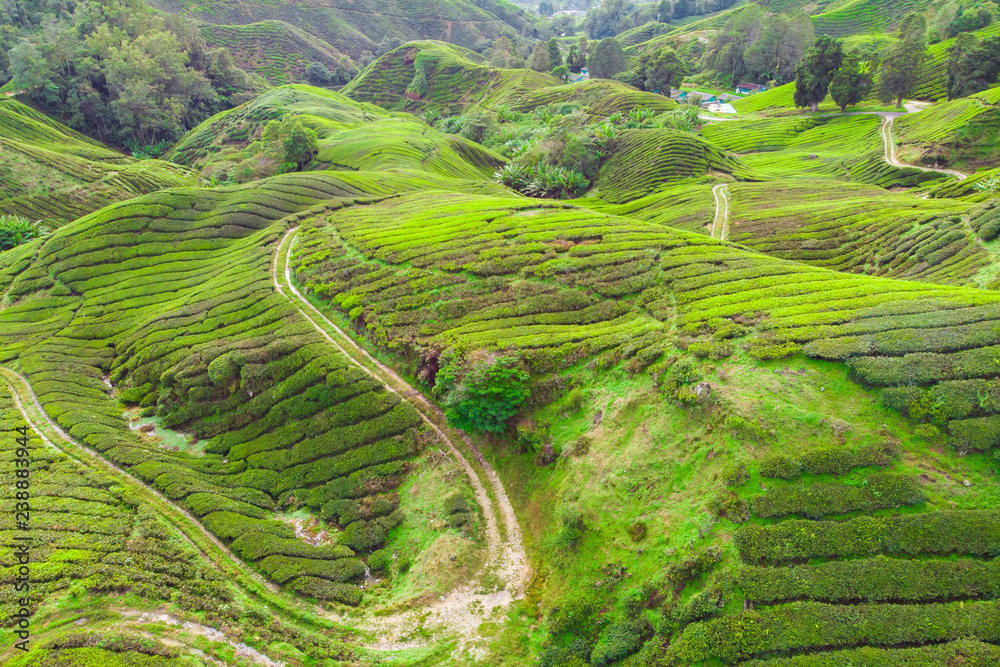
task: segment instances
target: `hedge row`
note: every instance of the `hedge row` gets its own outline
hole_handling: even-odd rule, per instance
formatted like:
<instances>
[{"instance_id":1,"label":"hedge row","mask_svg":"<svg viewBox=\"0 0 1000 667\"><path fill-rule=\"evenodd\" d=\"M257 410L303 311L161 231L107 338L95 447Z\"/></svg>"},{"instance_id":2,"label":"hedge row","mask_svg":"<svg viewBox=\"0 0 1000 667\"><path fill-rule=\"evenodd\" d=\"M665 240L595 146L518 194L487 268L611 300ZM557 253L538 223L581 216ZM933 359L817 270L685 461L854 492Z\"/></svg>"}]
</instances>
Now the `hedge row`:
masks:
<instances>
[{"instance_id":1,"label":"hedge row","mask_svg":"<svg viewBox=\"0 0 1000 667\"><path fill-rule=\"evenodd\" d=\"M254 561L272 555L279 555L326 560L352 557L355 553L348 548L340 545L313 546L297 538L288 539L279 537L270 532L249 532L238 537L231 545L232 549L246 560Z\"/></svg>"},{"instance_id":2,"label":"hedge row","mask_svg":"<svg viewBox=\"0 0 1000 667\"><path fill-rule=\"evenodd\" d=\"M884 467L892 464L899 456L898 446L889 442L879 444L868 444L854 450L838 447L817 448L807 451L798 458L781 454L771 454L764 457L760 463L759 474L764 477L790 480L798 477L800 473L842 475L857 467L878 466Z\"/></svg>"},{"instance_id":3,"label":"hedge row","mask_svg":"<svg viewBox=\"0 0 1000 667\"><path fill-rule=\"evenodd\" d=\"M365 567L363 562L355 558L344 558L333 560L315 560L308 558L301 558L278 555L271 555L256 563L269 577L280 583L284 583L296 577L303 576L311 576L338 582L346 582L364 575Z\"/></svg>"},{"instance_id":4,"label":"hedge row","mask_svg":"<svg viewBox=\"0 0 1000 667\"><path fill-rule=\"evenodd\" d=\"M893 473L882 472L869 475L860 485L815 483L811 484L799 484L773 488L763 495L754 496L750 501L753 513L760 518L768 518L796 514L811 518L819 518L825 515L840 514L861 510L868 512L924 502L927 498L916 478Z\"/></svg>"},{"instance_id":5,"label":"hedge row","mask_svg":"<svg viewBox=\"0 0 1000 667\"><path fill-rule=\"evenodd\" d=\"M729 663L772 652L858 646L891 646L951 641L966 637L974 637L987 642L1000 642L1000 601L914 605L890 605L868 604L839 606L812 602L795 603L737 614L697 623L687 627L676 646L677 655L693 663L716 658Z\"/></svg>"},{"instance_id":6,"label":"hedge row","mask_svg":"<svg viewBox=\"0 0 1000 667\"><path fill-rule=\"evenodd\" d=\"M361 602L363 594L358 587L351 585L308 576L304 576L296 579L290 584L290 588L306 596L321 600L332 600L353 606L357 606Z\"/></svg>"},{"instance_id":7,"label":"hedge row","mask_svg":"<svg viewBox=\"0 0 1000 667\"><path fill-rule=\"evenodd\" d=\"M736 580L747 599L757 603L771 603L802 599L830 602L920 602L982 597L989 598L1000 597L1000 559L985 561L968 558L953 560L912 560L880 556L874 558L824 563L814 566L770 567L746 566L739 569Z\"/></svg>"},{"instance_id":8,"label":"hedge row","mask_svg":"<svg viewBox=\"0 0 1000 667\"><path fill-rule=\"evenodd\" d=\"M1000 510L953 510L887 517L858 517L844 522L791 520L770 526L751 524L741 527L733 540L743 563L759 565L808 559L885 554L931 554L1000 555Z\"/></svg>"},{"instance_id":9,"label":"hedge row","mask_svg":"<svg viewBox=\"0 0 1000 667\"><path fill-rule=\"evenodd\" d=\"M961 639L946 644L914 648L886 649L870 647L764 660L752 660L741 664L745 667L958 667L987 667L1000 664L1000 647L973 639Z\"/></svg>"}]
</instances>

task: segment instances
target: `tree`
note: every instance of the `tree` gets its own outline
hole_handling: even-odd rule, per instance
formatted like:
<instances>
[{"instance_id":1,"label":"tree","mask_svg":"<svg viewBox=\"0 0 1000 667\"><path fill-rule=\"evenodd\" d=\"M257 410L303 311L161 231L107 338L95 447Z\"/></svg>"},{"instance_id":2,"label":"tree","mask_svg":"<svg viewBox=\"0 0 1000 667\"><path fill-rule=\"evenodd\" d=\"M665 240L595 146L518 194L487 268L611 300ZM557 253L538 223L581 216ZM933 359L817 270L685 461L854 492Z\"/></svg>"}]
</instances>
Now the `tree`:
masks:
<instances>
[{"instance_id":1,"label":"tree","mask_svg":"<svg viewBox=\"0 0 1000 667\"><path fill-rule=\"evenodd\" d=\"M307 80L312 84L318 86L325 86L330 84L332 73L325 64L318 62L311 62L306 66L305 73Z\"/></svg>"},{"instance_id":2,"label":"tree","mask_svg":"<svg viewBox=\"0 0 1000 667\"><path fill-rule=\"evenodd\" d=\"M548 51L548 69L551 71L563 65L563 60L556 37L549 40L547 47Z\"/></svg>"},{"instance_id":3,"label":"tree","mask_svg":"<svg viewBox=\"0 0 1000 667\"><path fill-rule=\"evenodd\" d=\"M593 39L602 39L614 36L623 29L631 28L631 5L628 0L605 0L599 7L589 12L584 22L584 28L588 36Z\"/></svg>"},{"instance_id":4,"label":"tree","mask_svg":"<svg viewBox=\"0 0 1000 667\"><path fill-rule=\"evenodd\" d=\"M997 82L1000 71L1000 36L995 35L987 38L980 44L975 34L963 33L957 36L954 45L949 49L947 87L949 99L969 95L984 90Z\"/></svg>"},{"instance_id":5,"label":"tree","mask_svg":"<svg viewBox=\"0 0 1000 667\"><path fill-rule=\"evenodd\" d=\"M587 40L586 36L581 36L578 42L578 48L581 56L585 63L590 53L588 40Z\"/></svg>"},{"instance_id":6,"label":"tree","mask_svg":"<svg viewBox=\"0 0 1000 667\"><path fill-rule=\"evenodd\" d=\"M526 385L529 375L519 367L518 360L512 357L502 357L491 362L484 361L477 364L450 390L445 399L445 414L450 424L463 430L491 433L498 433L504 431L508 419L515 415L528 398L530 391ZM450 369L446 367L440 372L446 375ZM448 382L450 378L446 377L440 381Z\"/></svg>"},{"instance_id":7,"label":"tree","mask_svg":"<svg viewBox=\"0 0 1000 667\"><path fill-rule=\"evenodd\" d=\"M567 55L566 62L569 71L575 73L580 73L582 69L586 66L586 58L581 54L577 45L572 45Z\"/></svg>"},{"instance_id":8,"label":"tree","mask_svg":"<svg viewBox=\"0 0 1000 667\"><path fill-rule=\"evenodd\" d=\"M559 79L562 83L569 83L569 68L565 65L560 65L552 70L552 75Z\"/></svg>"},{"instance_id":9,"label":"tree","mask_svg":"<svg viewBox=\"0 0 1000 667\"><path fill-rule=\"evenodd\" d=\"M842 43L829 35L822 35L809 50L797 66L794 96L794 102L797 107L811 107L812 111L817 111L819 103L826 97L830 82L836 72L840 67L843 55Z\"/></svg>"},{"instance_id":10,"label":"tree","mask_svg":"<svg viewBox=\"0 0 1000 667\"><path fill-rule=\"evenodd\" d=\"M658 92L670 98L671 87L680 85L686 73L684 65L677 53L671 47L662 47L649 61L645 69L645 90L654 92Z\"/></svg>"},{"instance_id":11,"label":"tree","mask_svg":"<svg viewBox=\"0 0 1000 667\"><path fill-rule=\"evenodd\" d=\"M672 12L671 4L669 0L661 0L657 8L656 21L663 23L668 23L670 19Z\"/></svg>"},{"instance_id":12,"label":"tree","mask_svg":"<svg viewBox=\"0 0 1000 667\"><path fill-rule=\"evenodd\" d=\"M834 101L843 112L848 106L855 105L864 99L872 89L874 76L875 66L871 63L863 61L861 55L857 53L850 53L844 57L841 66L831 81L829 91Z\"/></svg>"},{"instance_id":13,"label":"tree","mask_svg":"<svg viewBox=\"0 0 1000 667\"><path fill-rule=\"evenodd\" d=\"M549 55L546 43L542 42L538 42L533 49L531 61L531 69L540 72L545 72L549 70Z\"/></svg>"},{"instance_id":14,"label":"tree","mask_svg":"<svg viewBox=\"0 0 1000 667\"><path fill-rule=\"evenodd\" d=\"M270 121L265 127L261 139L266 151L283 165L294 166L299 171L314 158L318 151L318 138L315 131L303 125L301 120L288 113L281 121L275 120Z\"/></svg>"},{"instance_id":15,"label":"tree","mask_svg":"<svg viewBox=\"0 0 1000 667\"><path fill-rule=\"evenodd\" d=\"M613 38L607 38L598 43L588 61L588 72L591 78L609 78L626 69L626 65L622 48L619 42Z\"/></svg>"},{"instance_id":16,"label":"tree","mask_svg":"<svg viewBox=\"0 0 1000 667\"><path fill-rule=\"evenodd\" d=\"M676 0L673 7L673 17L676 19L683 19L691 14L691 8L689 0Z\"/></svg>"},{"instance_id":17,"label":"tree","mask_svg":"<svg viewBox=\"0 0 1000 667\"><path fill-rule=\"evenodd\" d=\"M542 1L538 6L537 13L540 16L549 17L553 16L554 12L554 8L551 2Z\"/></svg>"},{"instance_id":18,"label":"tree","mask_svg":"<svg viewBox=\"0 0 1000 667\"><path fill-rule=\"evenodd\" d=\"M511 42L507 37L501 36L495 41L489 58L489 62L492 67L499 68L512 68L522 61L516 53L515 48Z\"/></svg>"},{"instance_id":19,"label":"tree","mask_svg":"<svg viewBox=\"0 0 1000 667\"><path fill-rule=\"evenodd\" d=\"M919 80L920 72L926 59L926 20L922 15L914 13L907 16L900 24L897 41L883 60L880 75L879 99L885 104L895 99L897 108L902 108L903 97L911 95Z\"/></svg>"},{"instance_id":20,"label":"tree","mask_svg":"<svg viewBox=\"0 0 1000 667\"><path fill-rule=\"evenodd\" d=\"M35 45L25 40L18 44L9 51L10 71L14 81L14 85L17 90L32 91L46 88L51 82L49 64L45 58Z\"/></svg>"}]
</instances>

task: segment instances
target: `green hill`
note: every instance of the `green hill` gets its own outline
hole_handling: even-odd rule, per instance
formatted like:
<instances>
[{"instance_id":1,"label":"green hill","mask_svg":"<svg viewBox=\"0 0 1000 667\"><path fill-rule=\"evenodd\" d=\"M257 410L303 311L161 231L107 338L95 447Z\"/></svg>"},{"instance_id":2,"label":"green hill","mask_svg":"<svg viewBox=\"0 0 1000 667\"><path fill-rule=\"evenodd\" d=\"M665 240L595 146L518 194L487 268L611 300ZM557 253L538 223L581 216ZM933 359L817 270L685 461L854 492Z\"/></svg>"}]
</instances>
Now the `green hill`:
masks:
<instances>
[{"instance_id":1,"label":"green hill","mask_svg":"<svg viewBox=\"0 0 1000 667\"><path fill-rule=\"evenodd\" d=\"M431 175L471 180L487 179L503 161L499 156L463 138L438 132L407 114L393 114L371 104L355 102L338 93L309 86L292 85L276 88L249 103L212 117L193 130L174 146L167 157L177 163L196 167L220 180L249 181L267 166L268 158L258 157L254 150L267 123L290 114L318 133L319 149L314 167L356 171L399 171L423 177Z\"/></svg>"},{"instance_id":2,"label":"green hill","mask_svg":"<svg viewBox=\"0 0 1000 667\"><path fill-rule=\"evenodd\" d=\"M310 62L320 62L332 71L352 66L342 54L323 40L303 30L282 21L270 20L241 25L226 25L206 24L201 27L201 34L207 43L214 47L225 47L232 55L241 69L259 73L272 83L279 84L306 80L305 69Z\"/></svg>"},{"instance_id":3,"label":"green hill","mask_svg":"<svg viewBox=\"0 0 1000 667\"><path fill-rule=\"evenodd\" d=\"M471 104L491 106L529 94L540 89L558 85L558 80L553 77L526 69L510 70L490 68L483 57L470 50L437 42L413 42L396 49L373 62L341 91L350 98L396 110L429 108L448 114L459 113ZM423 77L417 77L418 66Z\"/></svg>"},{"instance_id":4,"label":"green hill","mask_svg":"<svg viewBox=\"0 0 1000 667\"><path fill-rule=\"evenodd\" d=\"M160 160L137 161L80 134L9 97L0 99L0 213L42 221L48 228L56 227L114 202L168 187L191 185L195 183L194 175L188 170Z\"/></svg>"},{"instance_id":5,"label":"green hill","mask_svg":"<svg viewBox=\"0 0 1000 667\"><path fill-rule=\"evenodd\" d=\"M900 159L916 164L949 165L961 170L970 171L981 168L990 169L1000 165L997 148L1000 143L1000 88L993 88L970 96L939 104L921 113L900 118L894 124L894 138L897 142Z\"/></svg>"},{"instance_id":6,"label":"green hill","mask_svg":"<svg viewBox=\"0 0 1000 667\"><path fill-rule=\"evenodd\" d=\"M208 24L224 27L223 31L242 31L256 24L280 22L314 36L336 50L356 58L364 51L374 52L381 40L388 38L403 41L426 39L440 40L470 48L480 40L494 40L507 27L520 32L534 20L522 10L504 1L475 3L465 0L422 0L418 3L364 0L348 3L275 3L256 0L154 0L151 4L162 11L184 15ZM287 57L295 57L297 52L284 49L296 45L288 40L296 31L285 28L269 40L267 32L255 31L261 44L280 51ZM213 29L208 33L217 39L221 33Z\"/></svg>"}]
</instances>

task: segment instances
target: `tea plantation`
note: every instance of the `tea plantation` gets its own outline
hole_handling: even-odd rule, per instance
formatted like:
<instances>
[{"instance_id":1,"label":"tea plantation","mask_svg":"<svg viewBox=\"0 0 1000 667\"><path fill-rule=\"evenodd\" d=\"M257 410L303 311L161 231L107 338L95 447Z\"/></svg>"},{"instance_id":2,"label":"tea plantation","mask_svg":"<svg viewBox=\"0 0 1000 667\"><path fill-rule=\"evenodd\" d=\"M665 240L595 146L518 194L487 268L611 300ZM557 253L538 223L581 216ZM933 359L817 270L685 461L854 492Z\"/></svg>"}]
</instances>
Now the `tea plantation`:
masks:
<instances>
[{"instance_id":1,"label":"tea plantation","mask_svg":"<svg viewBox=\"0 0 1000 667\"><path fill-rule=\"evenodd\" d=\"M6 246L0 252L0 467L3 543L31 537L31 651L15 649L20 565L14 551L0 551L1 659L9 665L501 665L663 667L987 666L1000 663L1000 239L995 87L947 102L931 91L897 112L870 93L846 113L828 97L814 114L795 108L795 82L739 99L728 117L637 88L639 59L669 44L685 56L708 53L742 6L664 23L621 22L628 73L570 83L544 71L492 67L480 42L503 36L515 45L549 22L505 2L273 3L162 0L156 9L198 18L197 31L275 86L199 124L153 161L126 157L13 99L0 98L0 212ZM919 0L800 3L762 5L761 11L807 12L817 34L846 36L853 47L889 35L905 12L941 10ZM306 66L377 50L382 53L339 91L299 84ZM914 91L942 89L949 38L933 44Z\"/></svg>"}]
</instances>

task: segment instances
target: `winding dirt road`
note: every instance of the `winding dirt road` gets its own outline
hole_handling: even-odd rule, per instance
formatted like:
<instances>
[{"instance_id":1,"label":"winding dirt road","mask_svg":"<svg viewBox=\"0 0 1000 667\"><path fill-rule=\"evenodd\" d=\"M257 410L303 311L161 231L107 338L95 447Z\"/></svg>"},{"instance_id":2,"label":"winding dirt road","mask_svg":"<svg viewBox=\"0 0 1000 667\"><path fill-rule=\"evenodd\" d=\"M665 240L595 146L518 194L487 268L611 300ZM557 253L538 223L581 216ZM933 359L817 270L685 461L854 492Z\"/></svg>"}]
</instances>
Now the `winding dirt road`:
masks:
<instances>
[{"instance_id":1,"label":"winding dirt road","mask_svg":"<svg viewBox=\"0 0 1000 667\"><path fill-rule=\"evenodd\" d=\"M276 291L289 300L306 320L333 346L387 389L409 401L448 447L468 477L486 521L487 557L483 568L472 581L456 589L429 606L390 616L371 617L359 622L355 619L351 623L363 631L377 632L381 642L371 647L389 650L403 649L418 645L408 639L421 627L442 632L458 638L456 651L463 651L478 637L478 627L493 610L523 596L530 570L517 519L500 479L471 439L467 435L448 426L444 414L391 369L370 355L300 293L292 281L290 260L298 228L293 228L286 233L278 245L272 264L272 277ZM494 574L503 584L503 589L493 593L476 593L484 574ZM471 453L487 481L485 485L474 467L454 444L460 440Z\"/></svg>"},{"instance_id":2,"label":"winding dirt road","mask_svg":"<svg viewBox=\"0 0 1000 667\"><path fill-rule=\"evenodd\" d=\"M880 114L882 118L881 132L884 145L884 160L891 165L902 168L912 168L927 172L934 172L956 177L960 181L966 179L968 175L956 170L929 167L925 167L902 162L897 159L895 146L892 137L892 127L894 120L902 114ZM907 113L914 113L920 110L911 111L908 107Z\"/></svg>"},{"instance_id":3,"label":"winding dirt road","mask_svg":"<svg viewBox=\"0 0 1000 667\"><path fill-rule=\"evenodd\" d=\"M721 216L722 222L719 237L720 241L726 239L727 228L729 213L728 184L718 184L714 186L712 191L715 202L715 213L711 229L711 237L716 239L716 230Z\"/></svg>"}]
</instances>

